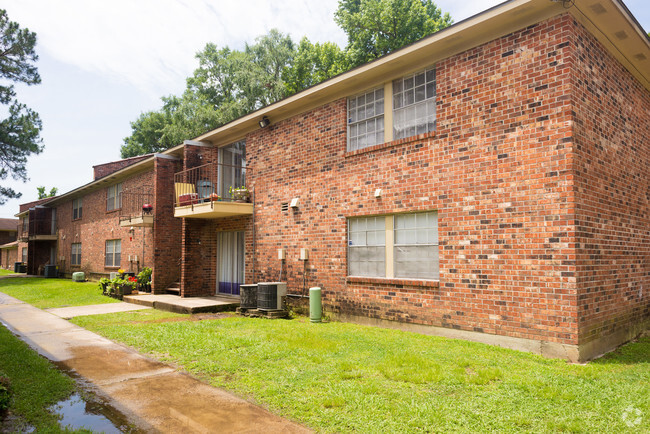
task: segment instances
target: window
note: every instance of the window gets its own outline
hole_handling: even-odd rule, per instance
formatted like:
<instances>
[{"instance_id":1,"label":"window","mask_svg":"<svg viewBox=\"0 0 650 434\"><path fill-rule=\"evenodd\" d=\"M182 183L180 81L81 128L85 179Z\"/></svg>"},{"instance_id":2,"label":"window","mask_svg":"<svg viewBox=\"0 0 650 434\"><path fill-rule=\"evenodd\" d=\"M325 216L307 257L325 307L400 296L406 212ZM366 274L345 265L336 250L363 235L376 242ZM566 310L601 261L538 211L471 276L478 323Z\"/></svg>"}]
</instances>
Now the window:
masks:
<instances>
[{"instance_id":1,"label":"window","mask_svg":"<svg viewBox=\"0 0 650 434\"><path fill-rule=\"evenodd\" d=\"M384 141L384 88L377 88L366 93L348 98L348 151L354 151L385 142Z\"/></svg>"},{"instance_id":2,"label":"window","mask_svg":"<svg viewBox=\"0 0 650 434\"><path fill-rule=\"evenodd\" d=\"M107 240L105 250L105 267L119 267L121 262L121 240Z\"/></svg>"},{"instance_id":3,"label":"window","mask_svg":"<svg viewBox=\"0 0 650 434\"><path fill-rule=\"evenodd\" d=\"M27 232L28 230L28 216L24 216L22 219L22 230L23 232Z\"/></svg>"},{"instance_id":4,"label":"window","mask_svg":"<svg viewBox=\"0 0 650 434\"><path fill-rule=\"evenodd\" d=\"M73 220L81 219L82 217L82 198L78 198L78 199L73 200L72 204L73 208Z\"/></svg>"},{"instance_id":5,"label":"window","mask_svg":"<svg viewBox=\"0 0 650 434\"><path fill-rule=\"evenodd\" d=\"M436 127L436 79L435 66L428 69L407 75L387 83L382 87L348 98L348 137L347 152L353 151L390 141L434 131ZM392 107L392 112L385 116L384 107Z\"/></svg>"},{"instance_id":6,"label":"window","mask_svg":"<svg viewBox=\"0 0 650 434\"><path fill-rule=\"evenodd\" d=\"M122 184L120 183L115 185L114 185L107 188L107 211L110 211L122 208Z\"/></svg>"},{"instance_id":7,"label":"window","mask_svg":"<svg viewBox=\"0 0 650 434\"><path fill-rule=\"evenodd\" d=\"M427 212L425 213L403 214L394 216L394 276L400 278L431 279L439 279L437 212Z\"/></svg>"},{"instance_id":8,"label":"window","mask_svg":"<svg viewBox=\"0 0 650 434\"><path fill-rule=\"evenodd\" d=\"M74 243L72 244L71 245L71 265L81 265L81 243Z\"/></svg>"},{"instance_id":9,"label":"window","mask_svg":"<svg viewBox=\"0 0 650 434\"><path fill-rule=\"evenodd\" d=\"M348 222L348 275L355 276L398 278L433 280L439 279L438 241L438 220L436 211L372 217L350 218Z\"/></svg>"},{"instance_id":10,"label":"window","mask_svg":"<svg viewBox=\"0 0 650 434\"><path fill-rule=\"evenodd\" d=\"M393 138L398 139L424 133L435 130L435 99L436 93L435 68L431 68L424 71L409 75L393 81Z\"/></svg>"},{"instance_id":11,"label":"window","mask_svg":"<svg viewBox=\"0 0 650 434\"><path fill-rule=\"evenodd\" d=\"M27 247L23 247L22 250L22 263L27 263L27 257L28 249Z\"/></svg>"},{"instance_id":12,"label":"window","mask_svg":"<svg viewBox=\"0 0 650 434\"><path fill-rule=\"evenodd\" d=\"M349 236L348 240L349 248L348 260L349 268L349 274L355 276L365 276L386 277L386 268L385 263L386 259L386 238L385 234L386 228L385 217L380 217L370 217L354 218L349 220Z\"/></svg>"}]
</instances>

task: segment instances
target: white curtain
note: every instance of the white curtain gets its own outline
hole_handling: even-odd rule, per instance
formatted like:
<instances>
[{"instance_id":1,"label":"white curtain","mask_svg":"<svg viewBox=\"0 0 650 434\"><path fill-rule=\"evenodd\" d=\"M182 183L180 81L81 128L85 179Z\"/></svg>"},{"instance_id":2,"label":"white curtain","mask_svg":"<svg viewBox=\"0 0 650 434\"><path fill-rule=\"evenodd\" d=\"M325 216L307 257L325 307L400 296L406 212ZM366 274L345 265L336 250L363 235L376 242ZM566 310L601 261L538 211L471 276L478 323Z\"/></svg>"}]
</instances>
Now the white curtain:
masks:
<instances>
[{"instance_id":1,"label":"white curtain","mask_svg":"<svg viewBox=\"0 0 650 434\"><path fill-rule=\"evenodd\" d=\"M217 255L218 285L217 289L218 293L239 295L239 286L244 283L244 232L220 232L218 235L218 250Z\"/></svg>"}]
</instances>

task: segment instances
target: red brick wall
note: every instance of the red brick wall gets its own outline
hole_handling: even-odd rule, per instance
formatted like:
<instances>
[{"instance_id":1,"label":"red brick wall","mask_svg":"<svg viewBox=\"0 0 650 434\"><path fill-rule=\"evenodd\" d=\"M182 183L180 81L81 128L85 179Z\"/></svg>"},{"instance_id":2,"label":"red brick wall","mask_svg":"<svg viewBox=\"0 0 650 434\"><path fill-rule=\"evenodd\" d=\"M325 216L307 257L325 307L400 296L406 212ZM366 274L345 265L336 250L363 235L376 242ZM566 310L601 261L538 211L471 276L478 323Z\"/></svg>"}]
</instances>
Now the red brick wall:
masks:
<instances>
[{"instance_id":1,"label":"red brick wall","mask_svg":"<svg viewBox=\"0 0 650 434\"><path fill-rule=\"evenodd\" d=\"M170 284L180 280L181 236L182 220L174 217L174 174L181 169L182 161L159 157L155 161L155 179L154 188L155 194L154 205L154 273L152 277L152 284L154 292L163 292Z\"/></svg>"},{"instance_id":2,"label":"red brick wall","mask_svg":"<svg viewBox=\"0 0 650 434\"><path fill-rule=\"evenodd\" d=\"M280 270L277 248L288 249L283 279L288 281L289 292L302 293L303 287L322 286L325 306L338 312L466 330L577 344L576 288L571 225L573 211L569 151L565 139L570 136L570 69L565 60L571 49L564 46L572 31L571 19L559 16L437 63L437 132L397 141L353 153L346 153L346 99L339 100L247 136L247 154L256 193L256 238L260 280L277 280ZM396 279L347 279L346 217L427 210L439 211L440 282L421 283ZM299 197L299 209L281 212L280 204ZM310 251L305 275L298 257L301 246ZM379 187L384 192L379 200L372 194Z\"/></svg>"},{"instance_id":3,"label":"red brick wall","mask_svg":"<svg viewBox=\"0 0 650 434\"><path fill-rule=\"evenodd\" d=\"M138 156L130 158L93 166L94 180L104 177L119 170L134 164L151 157L149 153L148 155Z\"/></svg>"},{"instance_id":4,"label":"red brick wall","mask_svg":"<svg viewBox=\"0 0 650 434\"><path fill-rule=\"evenodd\" d=\"M0 263L3 268L8 269L13 271L15 263L19 260L17 259L18 255L18 248L13 248L11 249L0 249Z\"/></svg>"},{"instance_id":5,"label":"red brick wall","mask_svg":"<svg viewBox=\"0 0 650 434\"><path fill-rule=\"evenodd\" d=\"M650 95L581 25L574 24L575 32L571 38L575 73L572 97L576 112L574 133L575 151L576 232L578 245L576 276L579 290L578 306L581 344L620 333L641 325L650 319Z\"/></svg>"},{"instance_id":6,"label":"red brick wall","mask_svg":"<svg viewBox=\"0 0 650 434\"><path fill-rule=\"evenodd\" d=\"M83 217L79 220L72 220L72 200L57 206L57 214L59 233L59 237L57 258L60 272L71 273L75 271L85 271L88 277L96 278L117 270L119 267L105 267L105 241L115 239L121 239L121 267L127 271L136 272L144 266L153 267L153 240L151 228L135 228L133 233L129 232L130 227L119 227L120 210L106 212L106 188L102 188L83 196ZM123 191L152 191L154 182L153 170L133 176L123 181ZM71 266L71 243L82 243L81 266ZM138 256L139 264L128 261L129 255ZM63 262L59 259L64 256Z\"/></svg>"}]
</instances>

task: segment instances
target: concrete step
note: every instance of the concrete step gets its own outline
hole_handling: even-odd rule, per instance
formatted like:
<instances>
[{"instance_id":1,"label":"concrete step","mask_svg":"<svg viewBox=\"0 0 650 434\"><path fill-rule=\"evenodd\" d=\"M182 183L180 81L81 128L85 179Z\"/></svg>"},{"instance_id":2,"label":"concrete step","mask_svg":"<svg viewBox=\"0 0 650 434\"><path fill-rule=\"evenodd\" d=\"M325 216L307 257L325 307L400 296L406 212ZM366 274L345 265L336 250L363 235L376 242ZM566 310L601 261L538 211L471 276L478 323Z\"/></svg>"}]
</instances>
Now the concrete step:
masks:
<instances>
[{"instance_id":1,"label":"concrete step","mask_svg":"<svg viewBox=\"0 0 650 434\"><path fill-rule=\"evenodd\" d=\"M150 294L142 295L124 296L123 301L136 304L153 307L156 309L187 314L210 312L233 311L239 306L239 299L232 297L189 297L183 298L169 294L154 295Z\"/></svg>"}]
</instances>

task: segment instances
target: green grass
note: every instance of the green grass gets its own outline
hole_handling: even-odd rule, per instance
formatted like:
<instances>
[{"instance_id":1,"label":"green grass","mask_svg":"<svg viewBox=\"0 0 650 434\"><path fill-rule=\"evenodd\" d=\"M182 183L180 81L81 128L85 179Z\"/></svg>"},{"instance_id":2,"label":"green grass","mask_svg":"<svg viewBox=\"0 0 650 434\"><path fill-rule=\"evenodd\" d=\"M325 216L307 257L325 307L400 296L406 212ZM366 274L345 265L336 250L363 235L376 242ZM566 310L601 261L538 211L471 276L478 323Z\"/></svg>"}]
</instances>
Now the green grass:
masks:
<instances>
[{"instance_id":1,"label":"green grass","mask_svg":"<svg viewBox=\"0 0 650 434\"><path fill-rule=\"evenodd\" d=\"M197 321L172 321L183 316L169 313L145 311L74 318L73 322L115 340L125 343L165 361L176 363L197 377L257 402L278 413L323 432L484 432L488 431L509 432L649 432L650 420L650 338L645 338L585 366L481 344L343 323L311 324L305 320L271 320L231 317L226 319ZM642 423L631 427L626 426L626 409L642 412Z\"/></svg>"},{"instance_id":2,"label":"green grass","mask_svg":"<svg viewBox=\"0 0 650 434\"><path fill-rule=\"evenodd\" d=\"M4 327L0 325L0 371L10 379L13 397L9 412L16 417L12 430L21 431L26 428L25 424L33 426L37 432L68 432L60 427L58 417L48 412L47 408L70 395L75 389L75 384L72 379L58 370L48 361L36 353ZM5 432L2 424L0 424L0 431Z\"/></svg>"},{"instance_id":3,"label":"green grass","mask_svg":"<svg viewBox=\"0 0 650 434\"><path fill-rule=\"evenodd\" d=\"M97 282L74 282L68 279L38 278L22 278L8 278L0 279L0 292L7 294L41 309L109 303L119 302L119 300L103 296Z\"/></svg>"},{"instance_id":4,"label":"green grass","mask_svg":"<svg viewBox=\"0 0 650 434\"><path fill-rule=\"evenodd\" d=\"M9 270L0 268L0 276L3 276L11 274L17 274L12 271L14 270Z\"/></svg>"}]
</instances>

